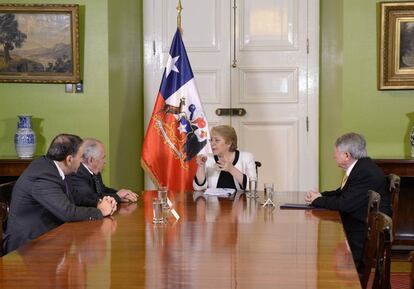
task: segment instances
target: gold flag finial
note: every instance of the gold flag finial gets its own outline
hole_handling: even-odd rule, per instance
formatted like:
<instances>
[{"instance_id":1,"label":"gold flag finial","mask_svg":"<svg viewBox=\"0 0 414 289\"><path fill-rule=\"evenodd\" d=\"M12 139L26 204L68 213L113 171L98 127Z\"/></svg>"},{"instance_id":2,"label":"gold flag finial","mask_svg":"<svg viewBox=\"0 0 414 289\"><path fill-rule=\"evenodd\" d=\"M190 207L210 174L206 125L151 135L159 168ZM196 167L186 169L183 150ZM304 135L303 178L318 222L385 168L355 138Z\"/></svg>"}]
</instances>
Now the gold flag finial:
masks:
<instances>
[{"instance_id":1,"label":"gold flag finial","mask_svg":"<svg viewBox=\"0 0 414 289\"><path fill-rule=\"evenodd\" d=\"M181 0L179 0L178 3L177 9L176 7L178 13L177 18L177 26L180 32L181 33L182 33L181 20L181 12L183 9L181 4Z\"/></svg>"}]
</instances>

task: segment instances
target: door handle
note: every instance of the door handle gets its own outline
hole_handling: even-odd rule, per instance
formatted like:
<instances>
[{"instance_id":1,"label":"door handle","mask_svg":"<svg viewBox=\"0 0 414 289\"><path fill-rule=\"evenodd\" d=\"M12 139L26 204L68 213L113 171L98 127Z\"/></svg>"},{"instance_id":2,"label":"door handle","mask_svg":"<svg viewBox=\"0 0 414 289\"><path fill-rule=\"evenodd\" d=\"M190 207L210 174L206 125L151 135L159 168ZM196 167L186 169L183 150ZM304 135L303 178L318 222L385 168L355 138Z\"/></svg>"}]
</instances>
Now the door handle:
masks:
<instances>
[{"instance_id":1,"label":"door handle","mask_svg":"<svg viewBox=\"0 0 414 289\"><path fill-rule=\"evenodd\" d=\"M243 116L246 114L246 110L243 108L219 108L215 110L216 114L216 115L221 116Z\"/></svg>"}]
</instances>

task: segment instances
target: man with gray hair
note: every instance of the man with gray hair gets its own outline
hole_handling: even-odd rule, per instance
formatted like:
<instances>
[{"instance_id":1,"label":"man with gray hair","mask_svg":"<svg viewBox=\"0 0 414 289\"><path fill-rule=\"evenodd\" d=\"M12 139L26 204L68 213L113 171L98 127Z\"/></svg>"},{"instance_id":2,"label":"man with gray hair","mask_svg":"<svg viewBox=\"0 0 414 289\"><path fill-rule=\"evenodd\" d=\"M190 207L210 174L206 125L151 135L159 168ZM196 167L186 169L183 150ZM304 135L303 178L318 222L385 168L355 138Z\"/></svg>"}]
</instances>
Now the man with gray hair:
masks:
<instances>
[{"instance_id":1,"label":"man with gray hair","mask_svg":"<svg viewBox=\"0 0 414 289\"><path fill-rule=\"evenodd\" d=\"M105 147L102 142L96 139L88 138L84 140L82 147L83 148L82 161L77 172L70 175L69 178L73 187L76 189L75 201L78 205L89 206L95 206L106 196L112 197L117 203L124 202L133 202L137 201L137 195L131 191L126 189L116 190L105 186L102 180L101 173L106 163Z\"/></svg>"},{"instance_id":2,"label":"man with gray hair","mask_svg":"<svg viewBox=\"0 0 414 289\"><path fill-rule=\"evenodd\" d=\"M367 156L366 146L366 142L363 136L353 132L342 135L335 141L334 158L338 166L343 169L345 173L341 186L337 189L333 191L326 191L321 193L312 191L308 192L305 197L305 202L314 206L339 211L350 248L352 252L354 261L357 265L360 260L367 227L368 197L368 190L373 190L377 192L381 195L380 210L386 214L391 215L391 208L390 195L387 191L387 184L384 174L374 161Z\"/></svg>"}]
</instances>

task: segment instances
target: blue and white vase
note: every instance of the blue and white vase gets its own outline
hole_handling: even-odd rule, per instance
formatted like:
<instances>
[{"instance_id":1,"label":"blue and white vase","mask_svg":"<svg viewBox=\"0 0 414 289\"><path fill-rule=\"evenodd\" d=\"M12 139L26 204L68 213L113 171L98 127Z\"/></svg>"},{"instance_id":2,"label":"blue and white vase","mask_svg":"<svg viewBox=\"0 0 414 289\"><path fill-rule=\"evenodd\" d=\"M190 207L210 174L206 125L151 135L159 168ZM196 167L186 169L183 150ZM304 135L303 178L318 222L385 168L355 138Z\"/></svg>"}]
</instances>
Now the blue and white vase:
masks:
<instances>
[{"instance_id":1,"label":"blue and white vase","mask_svg":"<svg viewBox=\"0 0 414 289\"><path fill-rule=\"evenodd\" d=\"M36 136L33 130L32 131L31 115L18 115L19 121L17 125L17 130L15 134L15 147L18 158L29 158L33 157L36 147Z\"/></svg>"}]
</instances>

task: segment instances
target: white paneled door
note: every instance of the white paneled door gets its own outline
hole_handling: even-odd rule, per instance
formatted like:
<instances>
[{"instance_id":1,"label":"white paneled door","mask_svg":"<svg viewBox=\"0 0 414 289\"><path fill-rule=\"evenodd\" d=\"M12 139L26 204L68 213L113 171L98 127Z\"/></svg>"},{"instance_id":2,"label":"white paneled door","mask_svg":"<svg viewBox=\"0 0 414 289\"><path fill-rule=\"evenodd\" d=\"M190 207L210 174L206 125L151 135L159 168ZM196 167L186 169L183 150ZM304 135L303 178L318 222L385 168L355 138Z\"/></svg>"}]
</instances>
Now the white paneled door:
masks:
<instances>
[{"instance_id":1,"label":"white paneled door","mask_svg":"<svg viewBox=\"0 0 414 289\"><path fill-rule=\"evenodd\" d=\"M195 76L200 95L210 126L221 124L229 124L235 127L239 137L239 148L253 153L262 166L259 170L259 189L266 182L274 182L276 190L301 190L316 189L318 185L318 60L319 0L182 0L182 16L183 38ZM151 114L165 64L168 57L169 46L176 28L177 1L169 0L145 0L144 4L145 106L145 119L147 124Z\"/></svg>"}]
</instances>

